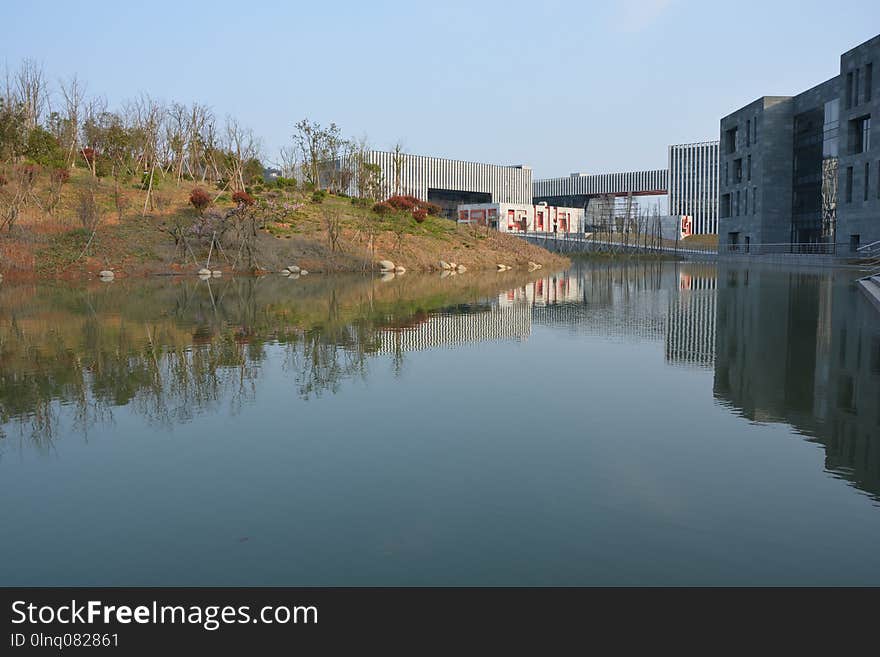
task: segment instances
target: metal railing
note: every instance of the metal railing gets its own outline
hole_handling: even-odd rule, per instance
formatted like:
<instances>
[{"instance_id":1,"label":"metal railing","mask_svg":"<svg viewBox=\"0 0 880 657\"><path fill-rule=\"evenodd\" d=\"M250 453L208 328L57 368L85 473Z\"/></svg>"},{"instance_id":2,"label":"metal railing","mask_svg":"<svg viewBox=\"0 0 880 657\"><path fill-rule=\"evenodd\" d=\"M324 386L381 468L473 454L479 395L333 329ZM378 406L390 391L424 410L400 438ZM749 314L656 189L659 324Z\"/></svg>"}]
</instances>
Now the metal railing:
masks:
<instances>
[{"instance_id":1,"label":"metal railing","mask_svg":"<svg viewBox=\"0 0 880 657\"><path fill-rule=\"evenodd\" d=\"M835 242L821 243L798 243L785 242L781 243L743 243L723 244L719 246L719 253L727 253L749 255L793 254L798 255L835 255L837 246Z\"/></svg>"},{"instance_id":2,"label":"metal railing","mask_svg":"<svg viewBox=\"0 0 880 657\"><path fill-rule=\"evenodd\" d=\"M858 247L855 251L861 256L872 257L870 256L880 255L880 240Z\"/></svg>"}]
</instances>

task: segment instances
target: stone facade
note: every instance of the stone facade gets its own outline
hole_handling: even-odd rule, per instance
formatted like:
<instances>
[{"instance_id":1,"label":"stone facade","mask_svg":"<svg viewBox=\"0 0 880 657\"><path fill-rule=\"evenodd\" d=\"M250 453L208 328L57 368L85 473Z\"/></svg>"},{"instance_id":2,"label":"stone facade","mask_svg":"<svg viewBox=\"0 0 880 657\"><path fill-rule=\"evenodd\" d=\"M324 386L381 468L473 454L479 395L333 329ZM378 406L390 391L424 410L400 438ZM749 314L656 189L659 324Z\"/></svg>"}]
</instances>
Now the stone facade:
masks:
<instances>
[{"instance_id":1,"label":"stone facade","mask_svg":"<svg viewBox=\"0 0 880 657\"><path fill-rule=\"evenodd\" d=\"M842 55L839 75L796 96L764 96L720 120L719 202L719 250L754 253L826 253L847 254L880 238L880 136L872 116L878 115L880 35Z\"/></svg>"}]
</instances>

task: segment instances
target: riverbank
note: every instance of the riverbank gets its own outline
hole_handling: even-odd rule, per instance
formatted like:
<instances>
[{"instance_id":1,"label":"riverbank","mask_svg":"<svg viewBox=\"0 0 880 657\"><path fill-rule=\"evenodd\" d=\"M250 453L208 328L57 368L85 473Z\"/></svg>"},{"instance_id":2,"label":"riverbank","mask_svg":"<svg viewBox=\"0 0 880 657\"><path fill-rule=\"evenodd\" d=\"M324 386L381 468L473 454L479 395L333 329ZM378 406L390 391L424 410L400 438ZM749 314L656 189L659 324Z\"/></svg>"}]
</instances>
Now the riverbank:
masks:
<instances>
[{"instance_id":1,"label":"riverbank","mask_svg":"<svg viewBox=\"0 0 880 657\"><path fill-rule=\"evenodd\" d=\"M189 201L197 182L157 180L152 207L143 214L144 191L136 185L117 191L111 180L94 179L87 171L79 170L64 185L51 213L45 212L45 205L35 204L11 230L0 233L0 271L7 280L48 278L77 279L96 277L100 271L112 270L117 277L163 274L194 274L206 266L230 274L273 272L294 264L311 272L360 272L378 269L378 261L389 260L409 271L429 271L441 269L440 261L453 262L470 270L497 270L499 264L527 271L530 261L552 270L566 268L569 260L518 238L495 231L465 227L447 219L430 215L417 219L410 210L375 210L372 203L346 197L257 185L242 204L221 190L206 190L213 201L209 207L198 212Z\"/></svg>"}]
</instances>

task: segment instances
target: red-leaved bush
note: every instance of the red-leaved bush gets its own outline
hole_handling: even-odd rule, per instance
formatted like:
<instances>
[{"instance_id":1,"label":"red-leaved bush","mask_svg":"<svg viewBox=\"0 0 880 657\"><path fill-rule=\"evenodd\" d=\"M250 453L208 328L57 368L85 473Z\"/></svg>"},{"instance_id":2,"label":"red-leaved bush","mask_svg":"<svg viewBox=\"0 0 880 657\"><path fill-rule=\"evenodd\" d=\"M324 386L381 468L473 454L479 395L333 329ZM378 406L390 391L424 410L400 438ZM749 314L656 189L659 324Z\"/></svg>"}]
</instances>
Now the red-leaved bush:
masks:
<instances>
[{"instance_id":1,"label":"red-leaved bush","mask_svg":"<svg viewBox=\"0 0 880 657\"><path fill-rule=\"evenodd\" d=\"M211 202L211 198L207 191L200 187L196 187L191 191L189 199L190 202L200 215L208 206Z\"/></svg>"},{"instance_id":2,"label":"red-leaved bush","mask_svg":"<svg viewBox=\"0 0 880 657\"><path fill-rule=\"evenodd\" d=\"M51 180L54 182L62 185L69 181L70 173L68 169L59 167L52 170L51 175Z\"/></svg>"},{"instance_id":3,"label":"red-leaved bush","mask_svg":"<svg viewBox=\"0 0 880 657\"><path fill-rule=\"evenodd\" d=\"M240 205L248 206L252 205L255 201L255 199L245 191L235 191L232 196L232 200L236 203Z\"/></svg>"},{"instance_id":4,"label":"red-leaved bush","mask_svg":"<svg viewBox=\"0 0 880 657\"><path fill-rule=\"evenodd\" d=\"M428 213L427 209L422 207L415 207L412 211L412 215L416 222L420 223L424 222L427 217Z\"/></svg>"},{"instance_id":5,"label":"red-leaved bush","mask_svg":"<svg viewBox=\"0 0 880 657\"><path fill-rule=\"evenodd\" d=\"M409 211L421 204L420 200L410 195L394 195L387 199L385 202L395 209L400 210Z\"/></svg>"},{"instance_id":6,"label":"red-leaved bush","mask_svg":"<svg viewBox=\"0 0 880 657\"><path fill-rule=\"evenodd\" d=\"M83 157L87 163L91 164L94 162L96 155L96 151L92 148L86 147L81 150Z\"/></svg>"}]
</instances>

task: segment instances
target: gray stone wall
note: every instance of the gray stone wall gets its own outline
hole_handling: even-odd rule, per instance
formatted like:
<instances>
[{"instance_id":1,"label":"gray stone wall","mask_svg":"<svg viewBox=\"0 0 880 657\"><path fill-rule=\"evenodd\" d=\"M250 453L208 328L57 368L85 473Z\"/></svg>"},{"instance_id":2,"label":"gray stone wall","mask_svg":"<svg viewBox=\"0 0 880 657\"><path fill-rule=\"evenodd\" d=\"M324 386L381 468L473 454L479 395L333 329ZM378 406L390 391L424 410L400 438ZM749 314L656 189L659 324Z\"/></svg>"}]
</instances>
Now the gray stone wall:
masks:
<instances>
[{"instance_id":1,"label":"gray stone wall","mask_svg":"<svg viewBox=\"0 0 880 657\"><path fill-rule=\"evenodd\" d=\"M841 55L840 96L841 100L839 181L840 201L838 208L837 243L839 252L849 251L851 236L858 235L860 244L864 245L880 240L880 35ZM854 153L853 122L867 115L871 117L870 149L862 153ZM847 80L848 73L859 77L858 98L847 98L848 87ZM847 170L851 166L853 173L852 202L846 200ZM865 78L870 65L871 79L869 86ZM865 179L865 167L868 163L868 180ZM870 98L866 97L866 90L870 87ZM864 196L867 184L867 201Z\"/></svg>"}]
</instances>

